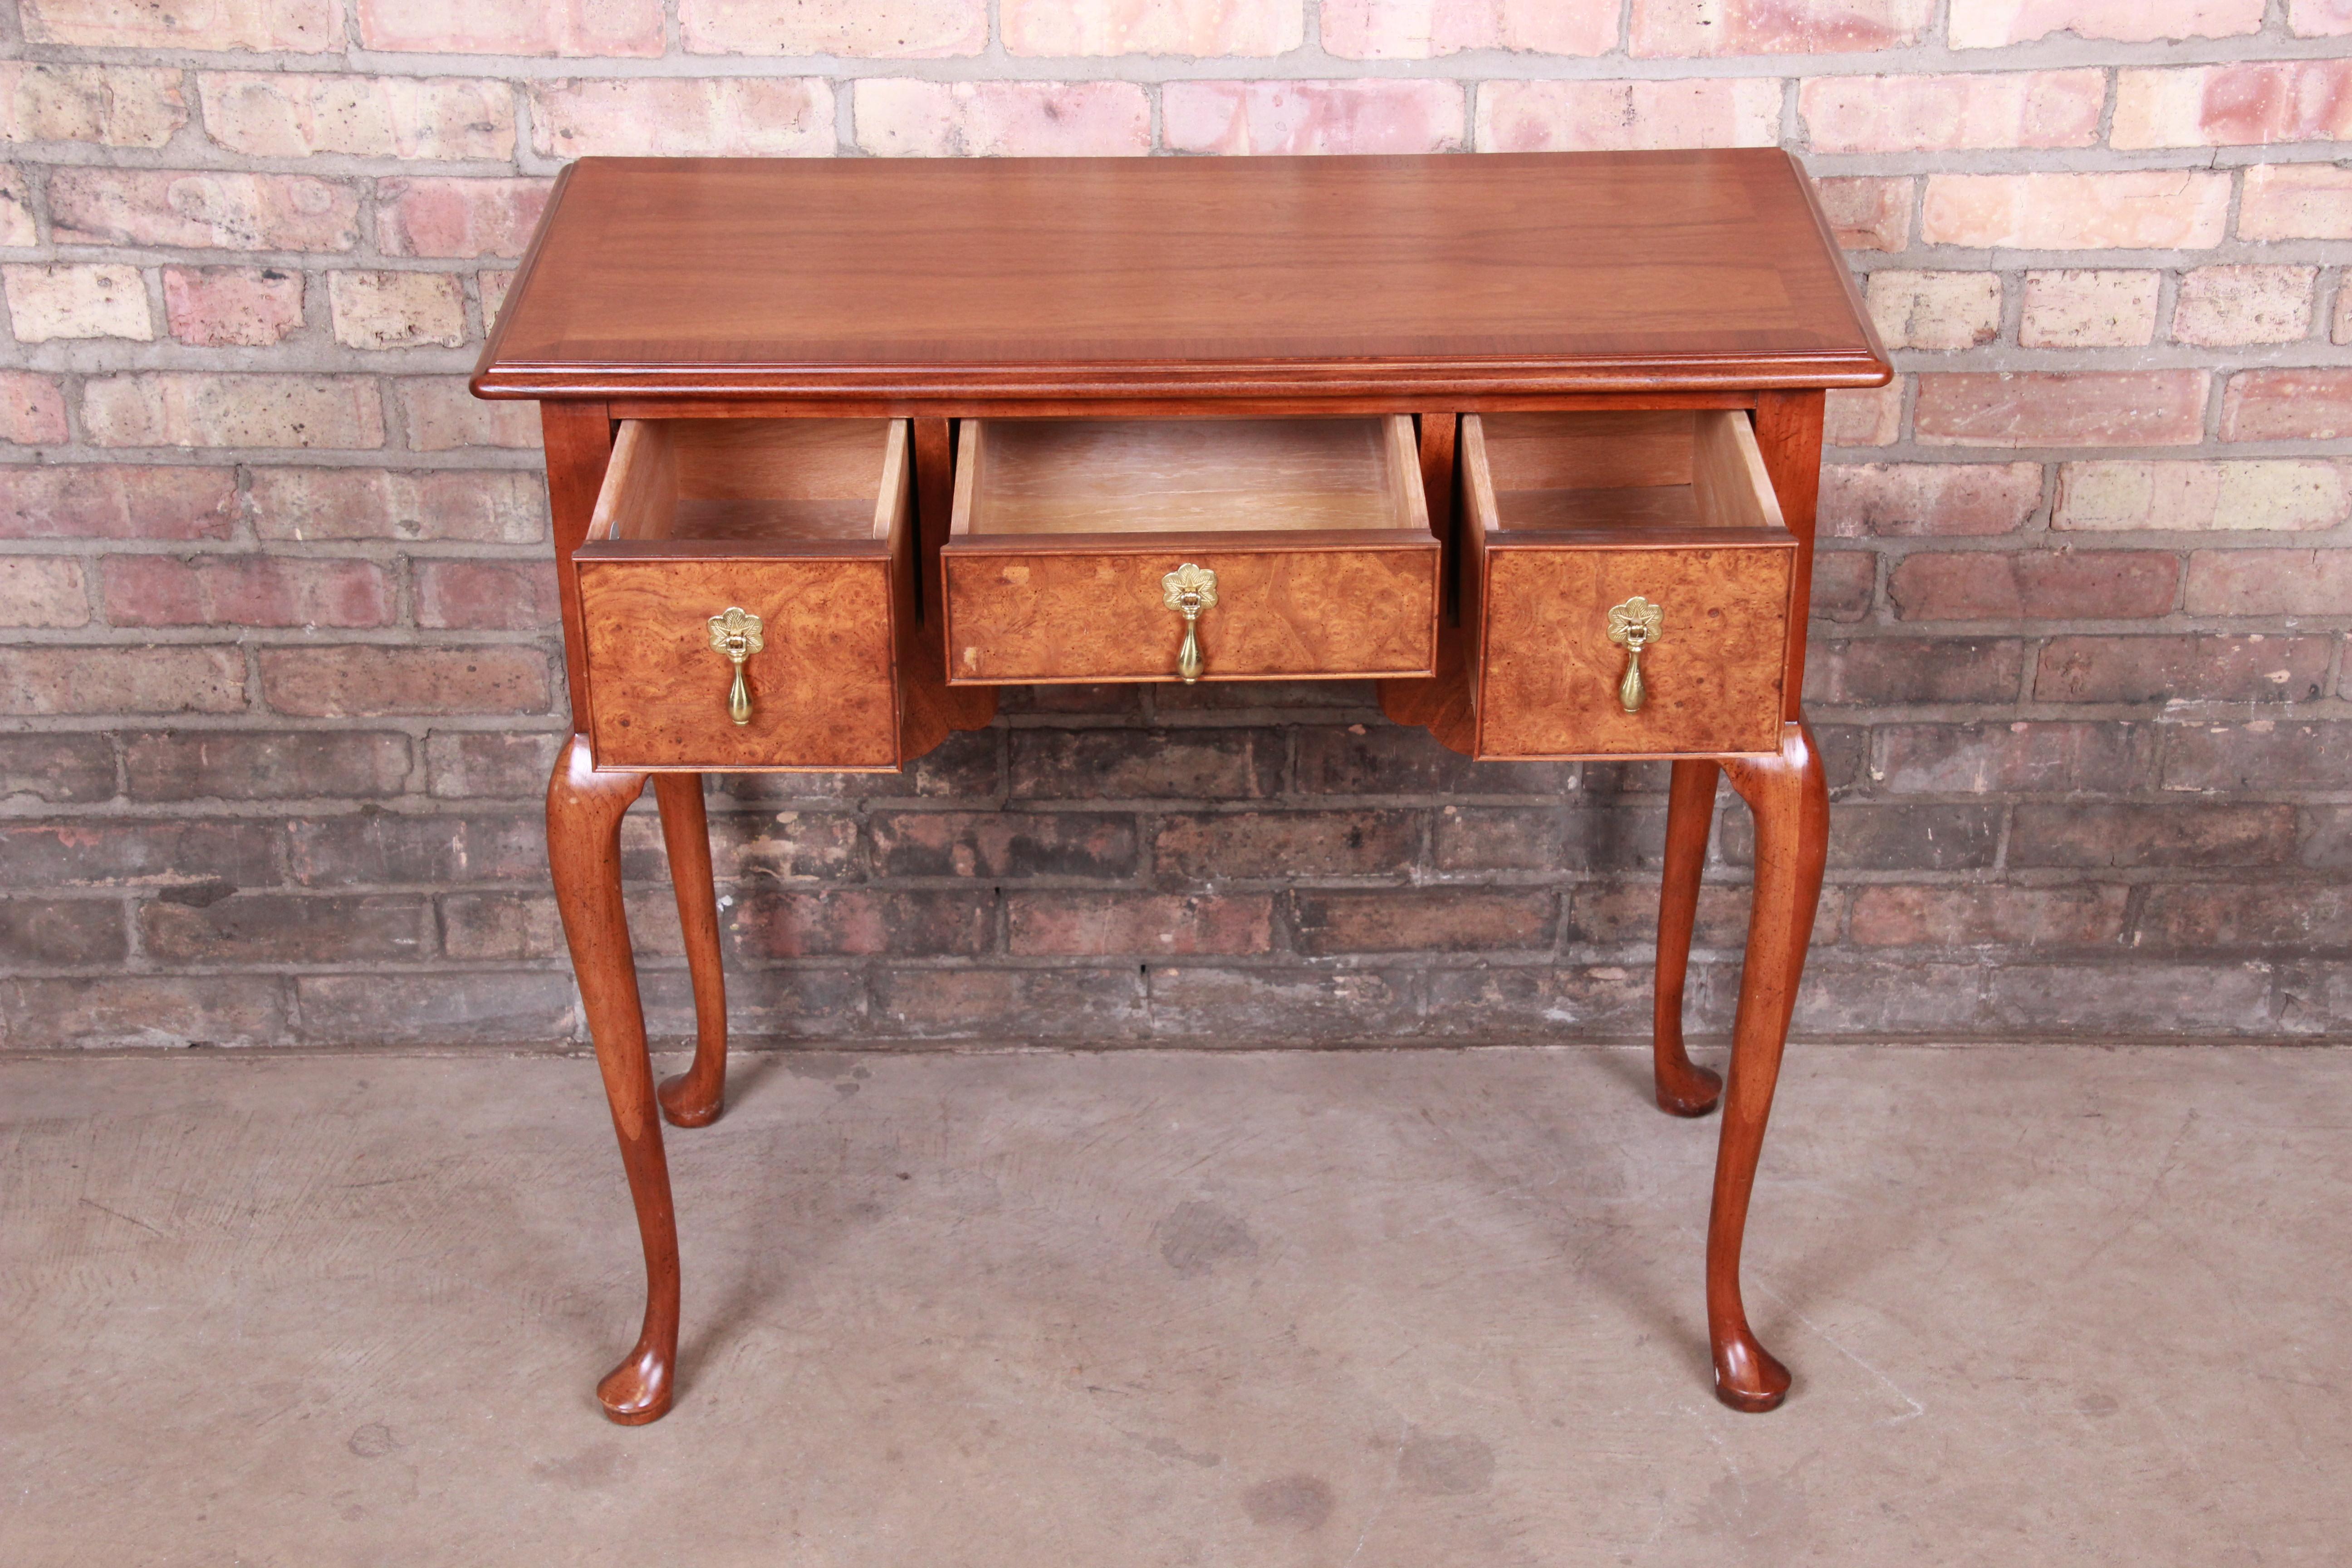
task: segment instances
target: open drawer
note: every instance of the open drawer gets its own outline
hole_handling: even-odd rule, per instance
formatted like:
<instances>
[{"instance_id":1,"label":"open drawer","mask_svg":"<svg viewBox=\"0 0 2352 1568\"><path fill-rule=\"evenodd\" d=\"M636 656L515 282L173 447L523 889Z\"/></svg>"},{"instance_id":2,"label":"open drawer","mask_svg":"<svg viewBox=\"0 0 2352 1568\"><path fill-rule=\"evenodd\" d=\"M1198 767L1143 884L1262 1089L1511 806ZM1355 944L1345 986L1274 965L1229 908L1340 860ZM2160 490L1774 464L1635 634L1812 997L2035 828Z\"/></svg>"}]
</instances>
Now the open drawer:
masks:
<instances>
[{"instance_id":1,"label":"open drawer","mask_svg":"<svg viewBox=\"0 0 2352 1568\"><path fill-rule=\"evenodd\" d=\"M1475 728L1473 756L1513 758L1763 752L1778 750L1797 541L1786 528L1745 413L1714 410L1465 416L1460 435L1466 512L1462 617Z\"/></svg>"},{"instance_id":2,"label":"open drawer","mask_svg":"<svg viewBox=\"0 0 2352 1568\"><path fill-rule=\"evenodd\" d=\"M592 742L598 765L637 768L891 770L919 749L905 672L917 668L908 429L903 420L778 419L624 420L585 542L574 552L583 610Z\"/></svg>"},{"instance_id":3,"label":"open drawer","mask_svg":"<svg viewBox=\"0 0 2352 1568\"><path fill-rule=\"evenodd\" d=\"M1427 676L1434 669L1440 546L1430 527L1409 417L1332 419L965 420L961 426L950 536L943 550L948 676L952 684Z\"/></svg>"}]
</instances>

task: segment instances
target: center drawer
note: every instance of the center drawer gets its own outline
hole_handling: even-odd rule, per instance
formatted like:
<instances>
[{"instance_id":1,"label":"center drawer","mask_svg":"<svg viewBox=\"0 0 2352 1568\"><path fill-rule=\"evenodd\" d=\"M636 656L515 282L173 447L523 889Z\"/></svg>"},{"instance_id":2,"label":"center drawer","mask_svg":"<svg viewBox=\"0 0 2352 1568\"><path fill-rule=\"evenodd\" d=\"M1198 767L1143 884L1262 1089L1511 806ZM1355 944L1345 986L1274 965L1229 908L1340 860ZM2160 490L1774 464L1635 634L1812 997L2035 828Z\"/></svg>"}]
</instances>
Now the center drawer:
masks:
<instances>
[{"instance_id":1,"label":"center drawer","mask_svg":"<svg viewBox=\"0 0 2352 1568\"><path fill-rule=\"evenodd\" d=\"M917 641L908 430L903 420L747 418L622 421L586 540L573 553L583 618L589 727L598 766L742 770L891 770L937 740L923 688L939 694L939 679Z\"/></svg>"},{"instance_id":2,"label":"center drawer","mask_svg":"<svg viewBox=\"0 0 2352 1568\"><path fill-rule=\"evenodd\" d=\"M948 678L954 684L1428 676L1434 668L1440 553L1427 514L1411 419L1392 416L1352 419L967 420L961 423L950 537L943 549Z\"/></svg>"}]
</instances>

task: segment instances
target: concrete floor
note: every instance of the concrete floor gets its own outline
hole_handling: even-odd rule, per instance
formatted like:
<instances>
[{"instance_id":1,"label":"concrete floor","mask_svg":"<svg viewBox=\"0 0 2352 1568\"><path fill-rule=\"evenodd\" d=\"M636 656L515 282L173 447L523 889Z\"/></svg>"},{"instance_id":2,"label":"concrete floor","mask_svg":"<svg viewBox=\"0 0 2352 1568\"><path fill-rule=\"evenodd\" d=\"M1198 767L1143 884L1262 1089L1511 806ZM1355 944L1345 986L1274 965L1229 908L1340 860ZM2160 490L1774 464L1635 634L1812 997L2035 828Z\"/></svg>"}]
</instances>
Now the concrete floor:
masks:
<instances>
[{"instance_id":1,"label":"concrete floor","mask_svg":"<svg viewBox=\"0 0 2352 1568\"><path fill-rule=\"evenodd\" d=\"M634 1335L639 1264L593 1066L556 1057L0 1060L1 1564L469 1564L1280 1565L2344 1563L2352 1384L2352 1054L2245 1047L1794 1049L1759 1190L1748 1279L1758 1331L1797 1376L1790 1405L1760 1418L1723 1410L1707 1392L1699 1257L1715 1131L1652 1110L1639 1054L1594 1048L1241 1055L1165 1053L743 1057L726 1120L671 1139L686 1249L688 1323L677 1409L648 1429L607 1426L590 1386Z\"/></svg>"}]
</instances>

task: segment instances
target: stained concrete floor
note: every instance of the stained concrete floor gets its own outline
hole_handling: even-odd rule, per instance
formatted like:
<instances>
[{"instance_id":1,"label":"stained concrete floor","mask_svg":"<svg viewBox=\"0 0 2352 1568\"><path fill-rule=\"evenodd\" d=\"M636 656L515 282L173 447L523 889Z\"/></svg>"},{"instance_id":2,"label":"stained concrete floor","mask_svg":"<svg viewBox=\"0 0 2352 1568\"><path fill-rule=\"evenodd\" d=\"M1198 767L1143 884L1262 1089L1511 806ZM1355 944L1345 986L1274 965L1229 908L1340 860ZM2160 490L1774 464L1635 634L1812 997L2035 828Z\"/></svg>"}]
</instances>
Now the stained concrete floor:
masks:
<instances>
[{"instance_id":1,"label":"stained concrete floor","mask_svg":"<svg viewBox=\"0 0 2352 1568\"><path fill-rule=\"evenodd\" d=\"M596 1414L590 1385L633 1336L639 1274L623 1185L592 1063L555 1057L0 1060L0 1564L2289 1564L2352 1560L2341 1489L2352 1467L2352 1053L2287 1048L1808 1048L1792 1051L1758 1200L1749 1275L1756 1326L1797 1376L1790 1405L1760 1418L1721 1409L1707 1392L1698 1263L1714 1131L1651 1110L1638 1054L1604 1049L745 1057L723 1121L672 1139L688 1274L681 1399L667 1420L623 1431Z\"/></svg>"}]
</instances>

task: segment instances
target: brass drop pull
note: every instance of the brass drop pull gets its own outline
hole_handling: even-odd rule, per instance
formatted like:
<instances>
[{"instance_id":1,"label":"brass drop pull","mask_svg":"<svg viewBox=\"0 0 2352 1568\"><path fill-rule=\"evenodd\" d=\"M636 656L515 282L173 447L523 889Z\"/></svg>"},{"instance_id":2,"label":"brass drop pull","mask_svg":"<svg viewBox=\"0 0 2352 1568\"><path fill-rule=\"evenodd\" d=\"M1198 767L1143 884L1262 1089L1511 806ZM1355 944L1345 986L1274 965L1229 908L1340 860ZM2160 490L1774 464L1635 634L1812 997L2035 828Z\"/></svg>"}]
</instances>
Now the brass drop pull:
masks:
<instances>
[{"instance_id":1,"label":"brass drop pull","mask_svg":"<svg viewBox=\"0 0 2352 1568\"><path fill-rule=\"evenodd\" d=\"M1204 670L1197 636L1197 622L1202 612L1218 603L1215 572L1187 562L1162 578L1164 605L1183 615L1186 631L1177 659L1177 674L1185 684L1194 683Z\"/></svg>"},{"instance_id":2,"label":"brass drop pull","mask_svg":"<svg viewBox=\"0 0 2352 1568\"><path fill-rule=\"evenodd\" d=\"M1627 648L1629 657L1625 672L1618 686L1618 698L1625 713L1638 713L1645 703L1646 690L1641 669L1641 657L1644 647L1660 637L1663 621L1663 607L1637 595L1608 611L1608 637L1611 642Z\"/></svg>"},{"instance_id":3,"label":"brass drop pull","mask_svg":"<svg viewBox=\"0 0 2352 1568\"><path fill-rule=\"evenodd\" d=\"M733 666L733 678L728 699L728 713L737 726L748 725L751 716L751 700L743 668L748 657L763 649L763 623L761 617L734 605L708 620L711 648L725 655Z\"/></svg>"}]
</instances>

